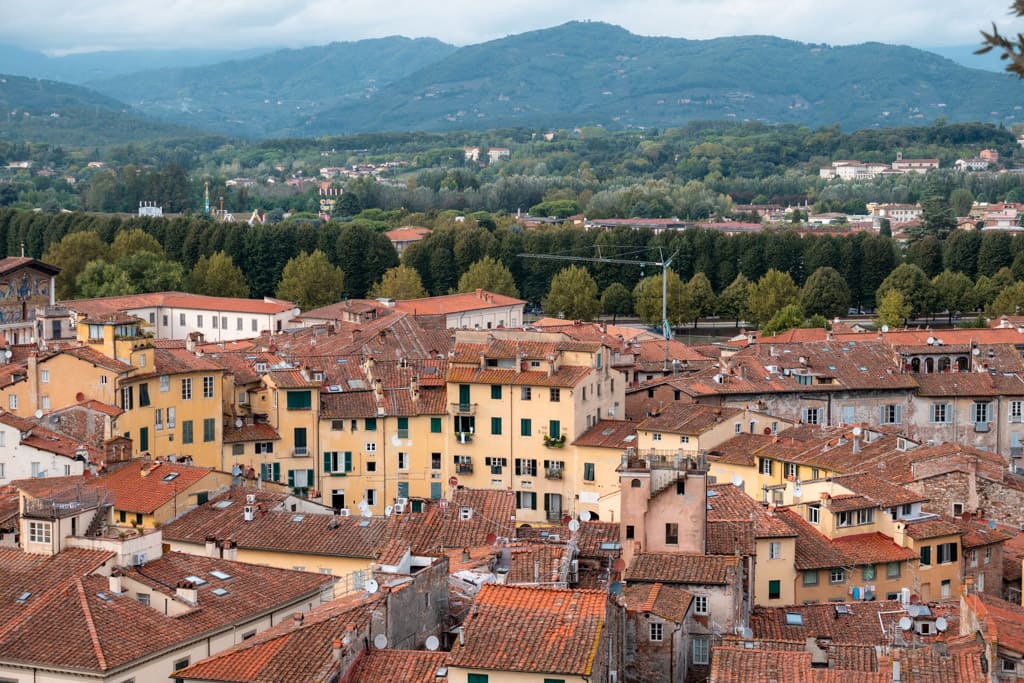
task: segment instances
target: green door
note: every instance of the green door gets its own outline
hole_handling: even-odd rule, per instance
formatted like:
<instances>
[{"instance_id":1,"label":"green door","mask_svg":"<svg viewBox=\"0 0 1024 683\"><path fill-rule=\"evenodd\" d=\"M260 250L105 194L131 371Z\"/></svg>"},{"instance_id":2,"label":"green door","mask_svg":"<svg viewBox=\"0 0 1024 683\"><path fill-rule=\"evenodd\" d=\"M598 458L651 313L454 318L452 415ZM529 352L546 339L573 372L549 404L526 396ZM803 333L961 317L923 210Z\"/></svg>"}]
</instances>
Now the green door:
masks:
<instances>
[{"instance_id":1,"label":"green door","mask_svg":"<svg viewBox=\"0 0 1024 683\"><path fill-rule=\"evenodd\" d=\"M459 401L460 405L467 406L470 402L470 385L466 384L459 384Z\"/></svg>"},{"instance_id":2,"label":"green door","mask_svg":"<svg viewBox=\"0 0 1024 683\"><path fill-rule=\"evenodd\" d=\"M145 452L149 450L149 427L141 427L139 434L139 448L140 452Z\"/></svg>"}]
</instances>

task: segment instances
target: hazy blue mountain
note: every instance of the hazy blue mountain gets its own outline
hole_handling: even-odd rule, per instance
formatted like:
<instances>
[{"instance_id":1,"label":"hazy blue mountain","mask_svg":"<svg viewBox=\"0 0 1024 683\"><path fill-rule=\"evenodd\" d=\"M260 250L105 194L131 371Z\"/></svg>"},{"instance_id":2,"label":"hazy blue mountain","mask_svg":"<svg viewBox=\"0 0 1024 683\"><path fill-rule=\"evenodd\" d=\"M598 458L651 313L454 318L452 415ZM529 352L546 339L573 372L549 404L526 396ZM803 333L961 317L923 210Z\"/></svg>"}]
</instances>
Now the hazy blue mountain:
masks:
<instances>
[{"instance_id":1,"label":"hazy blue mountain","mask_svg":"<svg viewBox=\"0 0 1024 683\"><path fill-rule=\"evenodd\" d=\"M197 130L153 120L131 109L121 102L83 87L64 83L0 74L0 139L19 142L27 140L73 147L100 146L138 140L165 139L199 135Z\"/></svg>"},{"instance_id":2,"label":"hazy blue mountain","mask_svg":"<svg viewBox=\"0 0 1024 683\"><path fill-rule=\"evenodd\" d=\"M0 73L79 84L145 70L179 67L194 67L237 59L251 58L269 52L274 48L260 48L244 50L226 50L202 49L106 51L72 54L56 57L6 44L0 44Z\"/></svg>"},{"instance_id":3,"label":"hazy blue mountain","mask_svg":"<svg viewBox=\"0 0 1024 683\"><path fill-rule=\"evenodd\" d=\"M1000 59L1000 53L994 50L982 55L975 54L976 50L981 46L980 43L973 45L935 47L927 48L927 51L932 52L969 68L1000 72L1005 72L1006 62Z\"/></svg>"},{"instance_id":4,"label":"hazy blue mountain","mask_svg":"<svg viewBox=\"0 0 1024 683\"><path fill-rule=\"evenodd\" d=\"M452 54L458 48L433 39L412 39L401 37L388 37L292 50L281 50L250 59L230 61L203 67L150 71L90 83L90 87L164 119L231 134L267 136L286 134L305 135L304 126L321 111L348 101L365 101L380 87Z\"/></svg>"}]
</instances>

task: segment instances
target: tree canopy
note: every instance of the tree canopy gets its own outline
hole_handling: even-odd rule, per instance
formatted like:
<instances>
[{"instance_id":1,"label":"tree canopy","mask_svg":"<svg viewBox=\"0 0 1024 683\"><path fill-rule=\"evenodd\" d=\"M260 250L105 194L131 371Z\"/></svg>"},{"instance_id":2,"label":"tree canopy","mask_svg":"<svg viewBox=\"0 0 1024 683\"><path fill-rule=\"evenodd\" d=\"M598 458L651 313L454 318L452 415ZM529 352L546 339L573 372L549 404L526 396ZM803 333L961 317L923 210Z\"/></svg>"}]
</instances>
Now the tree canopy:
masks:
<instances>
[{"instance_id":1,"label":"tree canopy","mask_svg":"<svg viewBox=\"0 0 1024 683\"><path fill-rule=\"evenodd\" d=\"M340 299L344 283L344 274L341 269L331 264L324 253L318 249L310 253L304 251L287 262L282 272L282 276L277 288L277 296L282 299L295 302L297 306L303 310L309 310L336 302Z\"/></svg>"}]
</instances>

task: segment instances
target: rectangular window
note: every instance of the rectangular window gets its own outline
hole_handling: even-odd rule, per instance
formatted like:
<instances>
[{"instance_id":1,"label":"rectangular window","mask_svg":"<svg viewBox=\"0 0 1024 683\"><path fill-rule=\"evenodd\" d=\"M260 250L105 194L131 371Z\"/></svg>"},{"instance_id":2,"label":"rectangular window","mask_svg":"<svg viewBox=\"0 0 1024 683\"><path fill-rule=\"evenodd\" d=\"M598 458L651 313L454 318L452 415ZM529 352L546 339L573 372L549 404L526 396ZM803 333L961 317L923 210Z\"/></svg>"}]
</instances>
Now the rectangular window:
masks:
<instances>
[{"instance_id":1,"label":"rectangular window","mask_svg":"<svg viewBox=\"0 0 1024 683\"><path fill-rule=\"evenodd\" d=\"M219 320L217 316L213 316L212 319L212 325L214 329L218 329L219 325Z\"/></svg>"},{"instance_id":2,"label":"rectangular window","mask_svg":"<svg viewBox=\"0 0 1024 683\"><path fill-rule=\"evenodd\" d=\"M535 492L523 491L516 491L516 505L517 509L533 510L537 510L537 500Z\"/></svg>"},{"instance_id":3,"label":"rectangular window","mask_svg":"<svg viewBox=\"0 0 1024 683\"><path fill-rule=\"evenodd\" d=\"M698 615L709 615L709 605L707 596L696 595L693 600L694 608L694 613Z\"/></svg>"},{"instance_id":4,"label":"rectangular window","mask_svg":"<svg viewBox=\"0 0 1024 683\"><path fill-rule=\"evenodd\" d=\"M536 459L515 458L515 474L519 476L536 476L537 467L537 463Z\"/></svg>"},{"instance_id":5,"label":"rectangular window","mask_svg":"<svg viewBox=\"0 0 1024 683\"><path fill-rule=\"evenodd\" d=\"M781 542L774 541L769 543L769 555L768 559L772 560L781 559Z\"/></svg>"},{"instance_id":6,"label":"rectangular window","mask_svg":"<svg viewBox=\"0 0 1024 683\"><path fill-rule=\"evenodd\" d=\"M244 455L245 449L245 445L241 443L232 445L232 456L240 456Z\"/></svg>"},{"instance_id":7,"label":"rectangular window","mask_svg":"<svg viewBox=\"0 0 1024 683\"><path fill-rule=\"evenodd\" d=\"M886 574L887 578L899 578L901 575L901 563L897 561L893 562L888 562L886 566Z\"/></svg>"},{"instance_id":8,"label":"rectangular window","mask_svg":"<svg viewBox=\"0 0 1024 683\"><path fill-rule=\"evenodd\" d=\"M760 458L760 473L764 475L772 475L772 468L773 460L766 458Z\"/></svg>"},{"instance_id":9,"label":"rectangular window","mask_svg":"<svg viewBox=\"0 0 1024 683\"><path fill-rule=\"evenodd\" d=\"M214 376L203 376L203 398L214 398L215 394L214 387Z\"/></svg>"},{"instance_id":10,"label":"rectangular window","mask_svg":"<svg viewBox=\"0 0 1024 683\"><path fill-rule=\"evenodd\" d=\"M140 407L148 407L151 403L148 390L148 383L143 383L139 385L139 403Z\"/></svg>"},{"instance_id":11,"label":"rectangular window","mask_svg":"<svg viewBox=\"0 0 1024 683\"><path fill-rule=\"evenodd\" d=\"M409 454L406 452L398 452L398 469L401 471L409 469Z\"/></svg>"},{"instance_id":12,"label":"rectangular window","mask_svg":"<svg viewBox=\"0 0 1024 683\"><path fill-rule=\"evenodd\" d=\"M431 452L431 470L441 470L441 452Z\"/></svg>"},{"instance_id":13,"label":"rectangular window","mask_svg":"<svg viewBox=\"0 0 1024 683\"><path fill-rule=\"evenodd\" d=\"M992 557L992 547L987 547L984 552L984 564L990 564Z\"/></svg>"},{"instance_id":14,"label":"rectangular window","mask_svg":"<svg viewBox=\"0 0 1024 683\"><path fill-rule=\"evenodd\" d=\"M255 332L258 331L258 323L257 319L253 318L252 320L251 318L251 330Z\"/></svg>"},{"instance_id":15,"label":"rectangular window","mask_svg":"<svg viewBox=\"0 0 1024 683\"><path fill-rule=\"evenodd\" d=\"M560 388L550 388L550 402L560 402Z\"/></svg>"},{"instance_id":16,"label":"rectangular window","mask_svg":"<svg viewBox=\"0 0 1024 683\"><path fill-rule=\"evenodd\" d=\"M273 442L269 441L263 442L255 442L255 454L273 454Z\"/></svg>"},{"instance_id":17,"label":"rectangular window","mask_svg":"<svg viewBox=\"0 0 1024 683\"><path fill-rule=\"evenodd\" d=\"M490 388L490 394L492 399L499 400L502 398L502 385L492 385Z\"/></svg>"},{"instance_id":18,"label":"rectangular window","mask_svg":"<svg viewBox=\"0 0 1024 683\"><path fill-rule=\"evenodd\" d=\"M663 639L663 623L651 622L649 625L649 634L651 642L661 642Z\"/></svg>"},{"instance_id":19,"label":"rectangular window","mask_svg":"<svg viewBox=\"0 0 1024 683\"><path fill-rule=\"evenodd\" d=\"M808 523L817 524L820 522L820 504L811 504L813 505L808 505L807 512Z\"/></svg>"},{"instance_id":20,"label":"rectangular window","mask_svg":"<svg viewBox=\"0 0 1024 683\"><path fill-rule=\"evenodd\" d=\"M560 421L556 420L549 420L549 436L554 439L557 439L561 437L560 426Z\"/></svg>"},{"instance_id":21,"label":"rectangular window","mask_svg":"<svg viewBox=\"0 0 1024 683\"><path fill-rule=\"evenodd\" d=\"M492 417L490 422L491 424L491 435L501 435L502 431L502 417Z\"/></svg>"},{"instance_id":22,"label":"rectangular window","mask_svg":"<svg viewBox=\"0 0 1024 683\"><path fill-rule=\"evenodd\" d=\"M122 387L121 394L122 392L122 409L129 412L133 407L133 387L129 386L125 387Z\"/></svg>"},{"instance_id":23,"label":"rectangular window","mask_svg":"<svg viewBox=\"0 0 1024 683\"><path fill-rule=\"evenodd\" d=\"M817 586L819 581L818 580L818 570L809 570L803 572L802 577L802 581L804 586Z\"/></svg>"},{"instance_id":24,"label":"rectangular window","mask_svg":"<svg viewBox=\"0 0 1024 683\"><path fill-rule=\"evenodd\" d=\"M170 377L167 375L161 375L159 380L160 388L160 392L165 392L169 391L170 385Z\"/></svg>"},{"instance_id":25,"label":"rectangular window","mask_svg":"<svg viewBox=\"0 0 1024 683\"><path fill-rule=\"evenodd\" d=\"M975 424L988 423L990 420L990 414L991 402L975 402L973 405L973 415Z\"/></svg>"},{"instance_id":26,"label":"rectangular window","mask_svg":"<svg viewBox=\"0 0 1024 683\"><path fill-rule=\"evenodd\" d=\"M288 410L311 410L311 391L307 390L305 391L290 391L286 392L286 406Z\"/></svg>"},{"instance_id":27,"label":"rectangular window","mask_svg":"<svg viewBox=\"0 0 1024 683\"><path fill-rule=\"evenodd\" d=\"M280 481L280 463L262 463L260 466L260 478L264 481Z\"/></svg>"},{"instance_id":28,"label":"rectangular window","mask_svg":"<svg viewBox=\"0 0 1024 683\"><path fill-rule=\"evenodd\" d=\"M239 317L240 318L236 318L236 330L238 331L242 331L243 329L243 319Z\"/></svg>"},{"instance_id":29,"label":"rectangular window","mask_svg":"<svg viewBox=\"0 0 1024 683\"><path fill-rule=\"evenodd\" d=\"M364 429L367 431L376 431L377 425L376 418L366 418L364 421Z\"/></svg>"},{"instance_id":30,"label":"rectangular window","mask_svg":"<svg viewBox=\"0 0 1024 683\"><path fill-rule=\"evenodd\" d=\"M834 568L830 570L829 575L830 583L834 584L845 583L845 570L842 568Z\"/></svg>"},{"instance_id":31,"label":"rectangular window","mask_svg":"<svg viewBox=\"0 0 1024 683\"><path fill-rule=\"evenodd\" d=\"M768 589L768 598L771 600L776 600L781 598L781 580L769 580Z\"/></svg>"},{"instance_id":32,"label":"rectangular window","mask_svg":"<svg viewBox=\"0 0 1024 683\"><path fill-rule=\"evenodd\" d=\"M366 499L368 505L373 506L377 504L377 493L376 489L366 489Z\"/></svg>"},{"instance_id":33,"label":"rectangular window","mask_svg":"<svg viewBox=\"0 0 1024 683\"><path fill-rule=\"evenodd\" d=\"M584 481L591 482L595 481L595 463L584 463L584 473L583 477Z\"/></svg>"},{"instance_id":34,"label":"rectangular window","mask_svg":"<svg viewBox=\"0 0 1024 683\"><path fill-rule=\"evenodd\" d=\"M204 322L203 317L203 315L199 314L198 313L196 317L197 321L197 327L203 327Z\"/></svg>"},{"instance_id":35,"label":"rectangular window","mask_svg":"<svg viewBox=\"0 0 1024 683\"><path fill-rule=\"evenodd\" d=\"M957 544L954 542L950 542L937 545L936 556L938 564L943 564L955 562L957 561Z\"/></svg>"},{"instance_id":36,"label":"rectangular window","mask_svg":"<svg viewBox=\"0 0 1024 683\"><path fill-rule=\"evenodd\" d=\"M442 433L442 417L430 417L430 433Z\"/></svg>"},{"instance_id":37,"label":"rectangular window","mask_svg":"<svg viewBox=\"0 0 1024 683\"><path fill-rule=\"evenodd\" d=\"M11 394L9 397L9 410L17 410L18 406L18 396L15 394Z\"/></svg>"},{"instance_id":38,"label":"rectangular window","mask_svg":"<svg viewBox=\"0 0 1024 683\"><path fill-rule=\"evenodd\" d=\"M862 509L857 511L857 524L860 525L870 524L874 522L874 508L869 508L867 509Z\"/></svg>"},{"instance_id":39,"label":"rectangular window","mask_svg":"<svg viewBox=\"0 0 1024 683\"><path fill-rule=\"evenodd\" d=\"M803 423L815 425L820 424L820 408L803 408L801 413Z\"/></svg>"},{"instance_id":40,"label":"rectangular window","mask_svg":"<svg viewBox=\"0 0 1024 683\"><path fill-rule=\"evenodd\" d=\"M528 386L521 387L521 400L526 401L530 401L532 397L532 388Z\"/></svg>"},{"instance_id":41,"label":"rectangular window","mask_svg":"<svg viewBox=\"0 0 1024 683\"><path fill-rule=\"evenodd\" d=\"M179 316L179 324L184 327L187 323L186 322L186 314L184 313L180 313Z\"/></svg>"},{"instance_id":42,"label":"rectangular window","mask_svg":"<svg viewBox=\"0 0 1024 683\"><path fill-rule=\"evenodd\" d=\"M940 594L942 599L949 599L951 596L951 582L949 579L941 580L941 585Z\"/></svg>"},{"instance_id":43,"label":"rectangular window","mask_svg":"<svg viewBox=\"0 0 1024 683\"><path fill-rule=\"evenodd\" d=\"M881 406L880 424L885 425L894 425L902 423L902 406L895 404L886 404Z\"/></svg>"},{"instance_id":44,"label":"rectangular window","mask_svg":"<svg viewBox=\"0 0 1024 683\"><path fill-rule=\"evenodd\" d=\"M154 427L156 431L163 430L164 425L163 420L163 408L157 408L154 412Z\"/></svg>"},{"instance_id":45,"label":"rectangular window","mask_svg":"<svg viewBox=\"0 0 1024 683\"><path fill-rule=\"evenodd\" d=\"M666 545L677 545L679 541L678 532L678 523L665 523L665 541Z\"/></svg>"},{"instance_id":46,"label":"rectangular window","mask_svg":"<svg viewBox=\"0 0 1024 683\"><path fill-rule=\"evenodd\" d=\"M50 374L48 369L42 369L40 372L40 379L41 383L48 383L50 378Z\"/></svg>"},{"instance_id":47,"label":"rectangular window","mask_svg":"<svg viewBox=\"0 0 1024 683\"><path fill-rule=\"evenodd\" d=\"M931 423L940 424L948 423L950 419L949 403L935 403L930 406L930 413L929 420Z\"/></svg>"},{"instance_id":48,"label":"rectangular window","mask_svg":"<svg viewBox=\"0 0 1024 683\"><path fill-rule=\"evenodd\" d=\"M520 432L521 436L528 437L532 435L532 420L528 418L523 418L525 419L521 419L521 427Z\"/></svg>"},{"instance_id":49,"label":"rectangular window","mask_svg":"<svg viewBox=\"0 0 1024 683\"><path fill-rule=\"evenodd\" d=\"M920 549L920 566L929 566L932 564L931 559L931 546L922 546Z\"/></svg>"},{"instance_id":50,"label":"rectangular window","mask_svg":"<svg viewBox=\"0 0 1024 683\"><path fill-rule=\"evenodd\" d=\"M698 665L707 665L709 662L709 637L698 636L693 639L692 649L693 657L693 664Z\"/></svg>"},{"instance_id":51,"label":"rectangular window","mask_svg":"<svg viewBox=\"0 0 1024 683\"><path fill-rule=\"evenodd\" d=\"M183 444L193 444L193 424L192 420L183 420L182 441Z\"/></svg>"},{"instance_id":52,"label":"rectangular window","mask_svg":"<svg viewBox=\"0 0 1024 683\"><path fill-rule=\"evenodd\" d=\"M192 396L192 378L182 378L181 381L181 400L191 400Z\"/></svg>"},{"instance_id":53,"label":"rectangular window","mask_svg":"<svg viewBox=\"0 0 1024 683\"><path fill-rule=\"evenodd\" d=\"M487 674L469 673L467 677L467 683L489 683L489 678Z\"/></svg>"},{"instance_id":54,"label":"rectangular window","mask_svg":"<svg viewBox=\"0 0 1024 683\"><path fill-rule=\"evenodd\" d=\"M29 521L29 541L32 543L51 543L51 524L47 522L43 522Z\"/></svg>"},{"instance_id":55,"label":"rectangular window","mask_svg":"<svg viewBox=\"0 0 1024 683\"><path fill-rule=\"evenodd\" d=\"M167 425L168 429L174 429L176 426L176 408L172 406L167 408Z\"/></svg>"},{"instance_id":56,"label":"rectangular window","mask_svg":"<svg viewBox=\"0 0 1024 683\"><path fill-rule=\"evenodd\" d=\"M795 463L785 463L784 468L786 478L797 479L799 475L799 466Z\"/></svg>"},{"instance_id":57,"label":"rectangular window","mask_svg":"<svg viewBox=\"0 0 1024 683\"><path fill-rule=\"evenodd\" d=\"M203 420L203 442L211 442L215 440L216 434L216 427L215 418L207 418Z\"/></svg>"}]
</instances>

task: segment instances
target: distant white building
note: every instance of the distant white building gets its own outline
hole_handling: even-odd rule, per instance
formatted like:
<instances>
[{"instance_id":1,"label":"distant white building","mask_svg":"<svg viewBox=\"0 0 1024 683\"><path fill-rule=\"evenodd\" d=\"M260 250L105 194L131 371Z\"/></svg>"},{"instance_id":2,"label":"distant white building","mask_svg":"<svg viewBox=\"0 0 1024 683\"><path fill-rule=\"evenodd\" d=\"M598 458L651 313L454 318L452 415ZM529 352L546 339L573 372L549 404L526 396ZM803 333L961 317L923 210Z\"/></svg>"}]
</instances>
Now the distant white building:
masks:
<instances>
[{"instance_id":1,"label":"distant white building","mask_svg":"<svg viewBox=\"0 0 1024 683\"><path fill-rule=\"evenodd\" d=\"M157 206L156 202L146 202L140 201L138 211L138 216L153 217L163 217L163 212L162 207Z\"/></svg>"}]
</instances>

